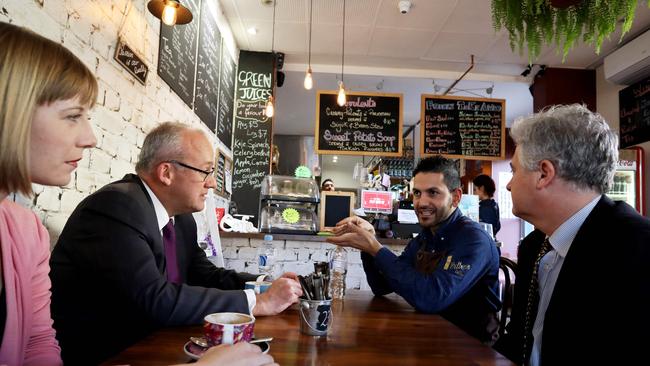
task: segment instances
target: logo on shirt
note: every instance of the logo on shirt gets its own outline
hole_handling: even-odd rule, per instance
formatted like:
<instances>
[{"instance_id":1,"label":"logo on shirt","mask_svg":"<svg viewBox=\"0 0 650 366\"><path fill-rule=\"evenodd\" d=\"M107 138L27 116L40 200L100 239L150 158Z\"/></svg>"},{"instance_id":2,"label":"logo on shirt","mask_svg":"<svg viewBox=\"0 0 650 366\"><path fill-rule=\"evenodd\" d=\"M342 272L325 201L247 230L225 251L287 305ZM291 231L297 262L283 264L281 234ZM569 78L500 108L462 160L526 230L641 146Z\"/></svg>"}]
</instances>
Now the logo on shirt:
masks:
<instances>
[{"instance_id":1,"label":"logo on shirt","mask_svg":"<svg viewBox=\"0 0 650 366\"><path fill-rule=\"evenodd\" d=\"M446 270L451 271L460 276L462 276L466 273L471 269L471 265L469 264L465 264L461 261L452 262L452 256L448 256L444 266L444 270Z\"/></svg>"}]
</instances>

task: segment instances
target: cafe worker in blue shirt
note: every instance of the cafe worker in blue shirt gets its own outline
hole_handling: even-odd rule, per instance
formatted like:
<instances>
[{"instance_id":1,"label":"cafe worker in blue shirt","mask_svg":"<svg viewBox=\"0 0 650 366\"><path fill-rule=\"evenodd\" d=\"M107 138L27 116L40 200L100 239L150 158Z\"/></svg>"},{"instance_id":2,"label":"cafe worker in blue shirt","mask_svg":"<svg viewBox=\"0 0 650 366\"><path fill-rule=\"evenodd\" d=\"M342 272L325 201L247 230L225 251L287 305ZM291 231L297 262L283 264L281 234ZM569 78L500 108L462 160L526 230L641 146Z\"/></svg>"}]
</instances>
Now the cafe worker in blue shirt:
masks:
<instances>
[{"instance_id":1,"label":"cafe worker in blue shirt","mask_svg":"<svg viewBox=\"0 0 650 366\"><path fill-rule=\"evenodd\" d=\"M457 207L462 195L460 179L454 162L441 156L423 158L414 170L413 203L422 231L418 237L410 241L401 255L397 256L378 242L371 224L359 217L350 217L339 222L333 231L335 235L326 240L334 244L359 249L370 287L377 296L396 292L419 311L427 313L438 313L484 343L491 344L496 340L498 329L496 313L501 306L498 294L498 276L499 256L493 239L475 222L464 216Z\"/></svg>"}]
</instances>

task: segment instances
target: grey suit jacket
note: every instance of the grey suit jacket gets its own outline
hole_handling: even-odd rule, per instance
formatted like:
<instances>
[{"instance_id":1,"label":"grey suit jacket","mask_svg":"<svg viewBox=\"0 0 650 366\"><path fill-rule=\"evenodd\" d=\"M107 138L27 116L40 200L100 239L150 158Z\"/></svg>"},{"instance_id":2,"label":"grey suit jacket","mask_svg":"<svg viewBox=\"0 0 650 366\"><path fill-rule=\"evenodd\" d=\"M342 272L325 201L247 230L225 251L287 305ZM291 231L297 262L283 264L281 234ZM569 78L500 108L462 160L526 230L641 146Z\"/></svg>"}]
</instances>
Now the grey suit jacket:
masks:
<instances>
[{"instance_id":1,"label":"grey suit jacket","mask_svg":"<svg viewBox=\"0 0 650 366\"><path fill-rule=\"evenodd\" d=\"M247 297L242 290L246 281L255 279L254 275L240 273L215 267L197 245L196 224L191 214L175 216L175 227L177 242L177 258L182 284L172 284L166 280L166 263L163 244L152 202L141 180L136 175L127 175L122 180L109 184L82 201L69 218L51 255L52 314L65 365L90 365L98 363L139 340L157 328L177 325L200 324L206 314L224 311L248 313Z\"/></svg>"}]
</instances>

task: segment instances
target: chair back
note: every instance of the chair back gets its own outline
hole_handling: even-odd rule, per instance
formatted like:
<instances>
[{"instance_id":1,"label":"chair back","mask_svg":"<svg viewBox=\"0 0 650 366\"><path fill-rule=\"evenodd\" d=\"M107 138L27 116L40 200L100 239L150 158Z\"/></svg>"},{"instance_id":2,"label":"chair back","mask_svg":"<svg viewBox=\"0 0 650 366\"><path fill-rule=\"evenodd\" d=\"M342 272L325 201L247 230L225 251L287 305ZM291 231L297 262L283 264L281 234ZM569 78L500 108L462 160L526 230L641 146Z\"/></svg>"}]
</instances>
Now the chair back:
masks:
<instances>
[{"instance_id":1,"label":"chair back","mask_svg":"<svg viewBox=\"0 0 650 366\"><path fill-rule=\"evenodd\" d=\"M502 302L502 307L499 319L499 336L503 336L505 332L508 319L510 316L513 304L514 292L514 280L516 279L518 267L517 263L510 259L505 257L500 257L499 266L500 269L503 273L504 277L504 285L501 292Z\"/></svg>"}]
</instances>

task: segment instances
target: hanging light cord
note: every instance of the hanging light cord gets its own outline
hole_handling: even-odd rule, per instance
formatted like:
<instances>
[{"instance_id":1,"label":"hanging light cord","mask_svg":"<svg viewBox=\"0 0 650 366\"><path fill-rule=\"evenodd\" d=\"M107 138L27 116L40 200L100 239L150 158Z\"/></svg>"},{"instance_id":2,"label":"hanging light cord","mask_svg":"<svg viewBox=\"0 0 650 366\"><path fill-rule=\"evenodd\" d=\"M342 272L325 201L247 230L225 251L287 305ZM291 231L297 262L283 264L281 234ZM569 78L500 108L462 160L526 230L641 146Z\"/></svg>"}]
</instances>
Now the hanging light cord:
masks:
<instances>
[{"instance_id":1,"label":"hanging light cord","mask_svg":"<svg viewBox=\"0 0 650 366\"><path fill-rule=\"evenodd\" d=\"M273 15L272 34L272 53L274 53L274 36L275 24L276 8L277 0L274 0L273 3Z\"/></svg>"},{"instance_id":2,"label":"hanging light cord","mask_svg":"<svg viewBox=\"0 0 650 366\"><path fill-rule=\"evenodd\" d=\"M310 68L311 64L311 43L312 31L313 11L313 0L311 0L310 3L310 19L309 38L309 44L308 63L308 68Z\"/></svg>"},{"instance_id":3,"label":"hanging light cord","mask_svg":"<svg viewBox=\"0 0 650 366\"><path fill-rule=\"evenodd\" d=\"M343 30L342 39L343 37L342 46L342 63L341 80L343 83L344 75L344 59L345 39L345 15L346 5L346 1L344 0L343 3Z\"/></svg>"}]
</instances>

